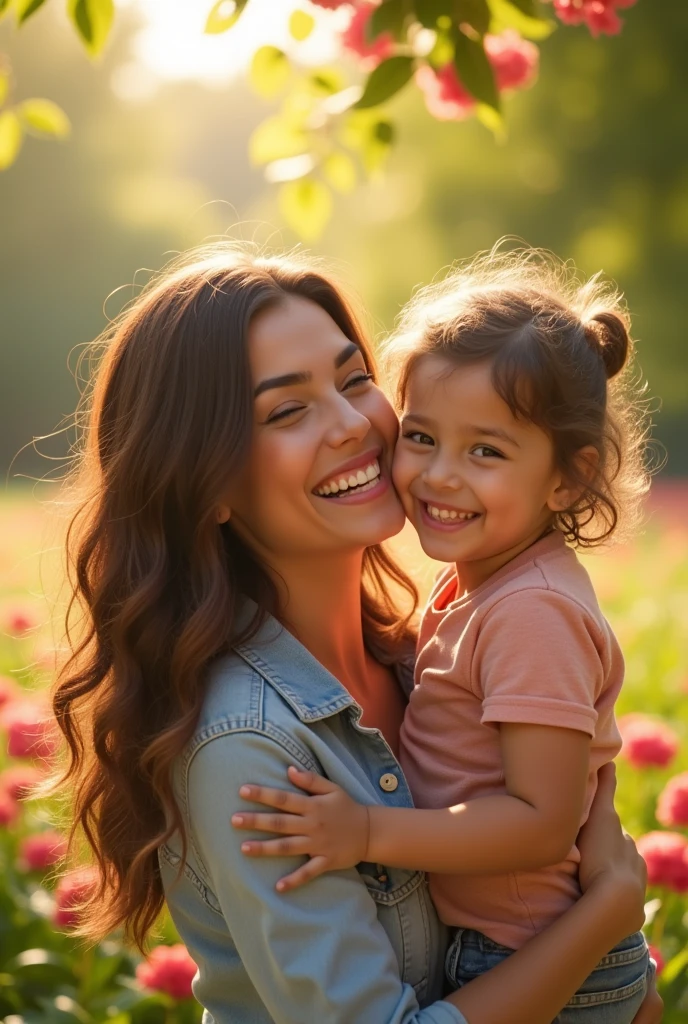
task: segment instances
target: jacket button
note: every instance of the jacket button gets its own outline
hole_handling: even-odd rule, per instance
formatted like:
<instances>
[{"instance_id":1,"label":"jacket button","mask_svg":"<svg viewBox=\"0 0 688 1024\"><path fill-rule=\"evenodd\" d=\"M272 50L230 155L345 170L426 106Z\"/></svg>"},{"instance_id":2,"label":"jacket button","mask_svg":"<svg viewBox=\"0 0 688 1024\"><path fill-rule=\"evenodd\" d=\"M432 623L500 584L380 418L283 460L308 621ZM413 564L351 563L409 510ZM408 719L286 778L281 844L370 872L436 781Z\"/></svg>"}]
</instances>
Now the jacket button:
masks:
<instances>
[{"instance_id":1,"label":"jacket button","mask_svg":"<svg viewBox=\"0 0 688 1024\"><path fill-rule=\"evenodd\" d=\"M396 790L398 786L398 779L393 773L385 773L380 778L379 782L380 788L386 792L392 792Z\"/></svg>"}]
</instances>

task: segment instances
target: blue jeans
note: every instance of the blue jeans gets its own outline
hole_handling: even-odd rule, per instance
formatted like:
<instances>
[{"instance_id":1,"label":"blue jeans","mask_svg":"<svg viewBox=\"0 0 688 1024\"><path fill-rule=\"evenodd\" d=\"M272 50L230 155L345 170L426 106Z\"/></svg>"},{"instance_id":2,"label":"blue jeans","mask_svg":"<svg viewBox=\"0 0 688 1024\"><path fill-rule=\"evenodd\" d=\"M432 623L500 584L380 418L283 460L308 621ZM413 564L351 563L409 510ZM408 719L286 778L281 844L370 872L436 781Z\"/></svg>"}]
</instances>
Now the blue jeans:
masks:
<instances>
[{"instance_id":1,"label":"blue jeans","mask_svg":"<svg viewBox=\"0 0 688 1024\"><path fill-rule=\"evenodd\" d=\"M557 1017L554 1024L630 1024L645 996L648 984L653 975L653 966L650 961L647 946L642 932L637 932L625 939L603 958L595 969ZM458 929L447 954L445 966L446 976L455 990L503 961L513 950L497 943L480 933L470 929ZM509 1024L523 1024L515 1013Z\"/></svg>"}]
</instances>

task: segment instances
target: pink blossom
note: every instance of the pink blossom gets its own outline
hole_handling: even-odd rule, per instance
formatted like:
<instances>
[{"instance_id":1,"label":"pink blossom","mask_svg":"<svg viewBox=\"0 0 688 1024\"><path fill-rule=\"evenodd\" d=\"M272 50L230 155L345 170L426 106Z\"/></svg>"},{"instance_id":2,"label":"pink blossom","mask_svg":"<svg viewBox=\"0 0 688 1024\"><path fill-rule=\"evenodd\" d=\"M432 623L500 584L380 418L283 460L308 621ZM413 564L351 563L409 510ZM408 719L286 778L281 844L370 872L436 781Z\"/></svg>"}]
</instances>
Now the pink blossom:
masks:
<instances>
[{"instance_id":1,"label":"pink blossom","mask_svg":"<svg viewBox=\"0 0 688 1024\"><path fill-rule=\"evenodd\" d=\"M362 63L366 69L371 70L393 53L394 49L394 39L389 32L382 33L371 42L366 37L368 23L379 3L375 0L364 0L354 8L351 20L348 26L341 34L342 43L345 48L362 58Z\"/></svg>"},{"instance_id":2,"label":"pink blossom","mask_svg":"<svg viewBox=\"0 0 688 1024\"><path fill-rule=\"evenodd\" d=\"M336 10L342 7L350 5L351 0L311 0L311 3L322 8L332 10Z\"/></svg>"},{"instance_id":3,"label":"pink blossom","mask_svg":"<svg viewBox=\"0 0 688 1024\"><path fill-rule=\"evenodd\" d=\"M0 791L0 826L7 826L13 824L19 814L19 805L6 791Z\"/></svg>"},{"instance_id":4,"label":"pink blossom","mask_svg":"<svg viewBox=\"0 0 688 1024\"><path fill-rule=\"evenodd\" d=\"M648 944L649 954L656 964L656 975L659 976L664 969L665 963L661 953L657 947L651 944Z\"/></svg>"},{"instance_id":5,"label":"pink blossom","mask_svg":"<svg viewBox=\"0 0 688 1024\"><path fill-rule=\"evenodd\" d=\"M475 107L475 100L467 91L459 80L453 64L449 63L437 71L426 65L421 66L415 73L415 81L424 95L425 103L430 114L439 120L455 120L467 117Z\"/></svg>"},{"instance_id":6,"label":"pink blossom","mask_svg":"<svg viewBox=\"0 0 688 1024\"><path fill-rule=\"evenodd\" d=\"M34 700L12 705L3 720L8 736L8 753L14 757L50 758L59 747L59 737L56 724L43 702Z\"/></svg>"},{"instance_id":7,"label":"pink blossom","mask_svg":"<svg viewBox=\"0 0 688 1024\"><path fill-rule=\"evenodd\" d=\"M93 866L88 866L70 871L61 877L55 890L55 907L52 918L54 925L61 928L73 927L79 924L81 906L85 903L95 890L99 877L97 868Z\"/></svg>"},{"instance_id":8,"label":"pink blossom","mask_svg":"<svg viewBox=\"0 0 688 1024\"><path fill-rule=\"evenodd\" d=\"M683 772L670 779L659 796L656 813L657 820L667 827L688 826L688 772Z\"/></svg>"},{"instance_id":9,"label":"pink blossom","mask_svg":"<svg viewBox=\"0 0 688 1024\"><path fill-rule=\"evenodd\" d=\"M635 767L646 767L651 766L666 767L676 755L679 744L678 737L667 724L640 713L631 713L620 718L617 723L622 739L621 755Z\"/></svg>"},{"instance_id":10,"label":"pink blossom","mask_svg":"<svg viewBox=\"0 0 688 1024\"><path fill-rule=\"evenodd\" d=\"M137 979L144 987L166 993L176 999L184 999L192 996L191 983L197 971L197 967L183 943L171 946L160 945L153 949L147 959L136 968Z\"/></svg>"},{"instance_id":11,"label":"pink blossom","mask_svg":"<svg viewBox=\"0 0 688 1024\"><path fill-rule=\"evenodd\" d=\"M627 8L633 5L637 0L552 0L555 12L561 21L569 25L577 25L585 23L594 37L600 34L614 35L620 31L623 23L618 16L617 9Z\"/></svg>"},{"instance_id":12,"label":"pink blossom","mask_svg":"<svg viewBox=\"0 0 688 1024\"><path fill-rule=\"evenodd\" d=\"M501 91L527 87L533 81L538 69L539 52L535 44L522 39L514 30L507 30L501 34L485 36L485 52L494 71L497 88ZM416 83L423 93L427 109L438 120L455 120L465 118L474 110L476 101L461 82L453 62L436 71L428 66L421 66L415 74Z\"/></svg>"},{"instance_id":13,"label":"pink blossom","mask_svg":"<svg viewBox=\"0 0 688 1024\"><path fill-rule=\"evenodd\" d=\"M10 634L17 637L23 637L34 628L35 624L34 620L25 611L19 610L15 610L9 613L7 620L7 629Z\"/></svg>"},{"instance_id":14,"label":"pink blossom","mask_svg":"<svg viewBox=\"0 0 688 1024\"><path fill-rule=\"evenodd\" d=\"M688 840L680 834L674 832L654 831L640 837L637 842L638 851L645 860L647 867L649 885L659 885L680 893L688 891Z\"/></svg>"},{"instance_id":15,"label":"pink blossom","mask_svg":"<svg viewBox=\"0 0 688 1024\"><path fill-rule=\"evenodd\" d=\"M486 53L495 73L497 86L500 91L527 87L532 83L537 73L539 62L539 50L534 44L521 38L515 30L507 30L499 35L486 35L484 44Z\"/></svg>"},{"instance_id":16,"label":"pink blossom","mask_svg":"<svg viewBox=\"0 0 688 1024\"><path fill-rule=\"evenodd\" d=\"M18 764L5 769L0 775L0 790L6 792L14 800L24 799L30 795L32 790L43 778L43 773L35 766L28 764Z\"/></svg>"},{"instance_id":17,"label":"pink blossom","mask_svg":"<svg viewBox=\"0 0 688 1024\"><path fill-rule=\"evenodd\" d=\"M41 871L53 866L61 860L67 852L67 839L55 830L47 830L40 833L28 836L21 841L19 848L19 863L24 870Z\"/></svg>"},{"instance_id":18,"label":"pink blossom","mask_svg":"<svg viewBox=\"0 0 688 1024\"><path fill-rule=\"evenodd\" d=\"M20 692L19 688L11 678L4 676L0 676L0 708L4 708L17 698Z\"/></svg>"}]
</instances>

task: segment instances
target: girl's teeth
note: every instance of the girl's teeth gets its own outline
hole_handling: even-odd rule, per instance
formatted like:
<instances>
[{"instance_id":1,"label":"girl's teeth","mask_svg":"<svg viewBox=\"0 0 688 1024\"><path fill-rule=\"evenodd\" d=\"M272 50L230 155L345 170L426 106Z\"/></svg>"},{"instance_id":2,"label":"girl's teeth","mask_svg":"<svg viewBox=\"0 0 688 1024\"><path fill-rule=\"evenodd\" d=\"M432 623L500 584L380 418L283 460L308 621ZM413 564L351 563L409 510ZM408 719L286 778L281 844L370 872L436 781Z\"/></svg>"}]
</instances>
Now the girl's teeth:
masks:
<instances>
[{"instance_id":1,"label":"girl's teeth","mask_svg":"<svg viewBox=\"0 0 688 1024\"><path fill-rule=\"evenodd\" d=\"M428 512L431 516L439 521L456 520L454 519L467 520L474 519L477 513L465 512L458 512L454 510L442 509L428 504L427 507Z\"/></svg>"}]
</instances>

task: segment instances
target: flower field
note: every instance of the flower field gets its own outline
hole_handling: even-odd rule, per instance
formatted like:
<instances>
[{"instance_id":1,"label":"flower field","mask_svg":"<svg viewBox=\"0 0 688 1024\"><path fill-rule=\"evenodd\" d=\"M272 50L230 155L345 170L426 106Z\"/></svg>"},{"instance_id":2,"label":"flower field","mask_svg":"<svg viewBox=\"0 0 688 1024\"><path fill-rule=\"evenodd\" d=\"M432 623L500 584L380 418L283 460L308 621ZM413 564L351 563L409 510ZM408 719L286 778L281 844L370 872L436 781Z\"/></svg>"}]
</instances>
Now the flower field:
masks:
<instances>
[{"instance_id":1,"label":"flower field","mask_svg":"<svg viewBox=\"0 0 688 1024\"><path fill-rule=\"evenodd\" d=\"M200 1009L189 995L194 966L168 919L162 919L156 945L146 959L125 948L116 935L88 950L69 934L77 915L79 898L91 881L88 869L59 872L64 846L55 812L46 802L29 799L31 789L55 750L56 738L46 716L45 688L50 678L55 641L49 623L51 610L43 594L56 595L56 531L35 498L11 494L0 502L0 862L0 1018L11 1024L84 1024L107 1020L117 1024L189 1024L200 1019ZM688 485L656 485L646 533L632 546L585 558L604 609L622 643L627 663L626 683L618 707L625 747L618 763L618 804L624 824L639 842L650 871L646 931L660 965L659 988L665 1000L667 1024L688 1020L688 627ZM412 540L406 534L399 549L426 583L432 568L421 564Z\"/></svg>"}]
</instances>

